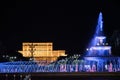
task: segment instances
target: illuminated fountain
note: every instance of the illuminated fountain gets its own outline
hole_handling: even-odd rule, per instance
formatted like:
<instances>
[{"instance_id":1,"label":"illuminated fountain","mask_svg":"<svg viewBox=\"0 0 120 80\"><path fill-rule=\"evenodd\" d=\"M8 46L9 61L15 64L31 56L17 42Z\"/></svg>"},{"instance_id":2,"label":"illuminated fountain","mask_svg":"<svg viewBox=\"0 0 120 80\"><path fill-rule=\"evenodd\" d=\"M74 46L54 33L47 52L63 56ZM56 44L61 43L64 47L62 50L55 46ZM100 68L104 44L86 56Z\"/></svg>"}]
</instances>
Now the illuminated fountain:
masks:
<instances>
[{"instance_id":1,"label":"illuminated fountain","mask_svg":"<svg viewBox=\"0 0 120 80\"><path fill-rule=\"evenodd\" d=\"M96 31L92 40L89 46L89 48L87 48L87 51L84 57L84 60L88 62L89 64L90 62L89 66L90 70L94 72L106 72L104 71L109 72L114 72L119 71L120 67L120 58L118 57L114 57L111 53L111 46L108 46L108 43L106 43L106 37L103 32L103 26L102 13L100 12L98 20L98 22L97 26ZM95 70L92 69L94 66Z\"/></svg>"},{"instance_id":2,"label":"illuminated fountain","mask_svg":"<svg viewBox=\"0 0 120 80\"><path fill-rule=\"evenodd\" d=\"M108 43L106 43L106 36L104 36L103 29L103 24L102 17L102 13L99 14L99 15L97 29L96 27L96 31L92 40L89 46L89 48L87 48L87 51L86 56L110 56L111 54L111 46L108 46Z\"/></svg>"},{"instance_id":3,"label":"illuminated fountain","mask_svg":"<svg viewBox=\"0 0 120 80\"><path fill-rule=\"evenodd\" d=\"M61 71L64 72L119 72L120 70L120 57L113 56L111 53L111 46L108 45L108 43L106 43L106 37L103 32L103 23L102 14L101 11L98 18L98 22L95 33L91 42L87 49L87 50L83 57L76 58L78 57L76 55L75 58L68 59L63 62L65 63L61 63L60 68L62 68Z\"/></svg>"},{"instance_id":4,"label":"illuminated fountain","mask_svg":"<svg viewBox=\"0 0 120 80\"><path fill-rule=\"evenodd\" d=\"M75 55L70 57L68 57L62 60L55 61L47 65L43 65L47 63L46 62L38 61L22 61L10 62L6 62L0 63L0 73L19 73L38 72L120 72L120 57L113 56L111 53L111 46L108 45L108 43L106 43L106 37L103 32L103 26L102 13L100 12L98 20L98 25L97 23L96 31L90 44L87 49L85 54L84 55L84 56L79 55Z\"/></svg>"}]
</instances>

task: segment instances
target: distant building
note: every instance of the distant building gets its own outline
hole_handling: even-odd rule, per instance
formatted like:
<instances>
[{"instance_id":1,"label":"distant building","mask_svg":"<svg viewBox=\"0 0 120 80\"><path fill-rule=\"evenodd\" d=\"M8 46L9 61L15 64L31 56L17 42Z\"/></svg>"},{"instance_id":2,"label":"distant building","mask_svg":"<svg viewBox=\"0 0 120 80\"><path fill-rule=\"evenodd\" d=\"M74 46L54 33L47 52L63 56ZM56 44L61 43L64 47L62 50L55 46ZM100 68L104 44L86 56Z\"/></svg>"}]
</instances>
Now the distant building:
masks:
<instances>
[{"instance_id":1,"label":"distant building","mask_svg":"<svg viewBox=\"0 0 120 80\"><path fill-rule=\"evenodd\" d=\"M42 42L36 43L32 42L34 43L30 42L24 42L22 45L22 51L17 51L19 52L25 57L29 58L35 61L44 61L49 63L50 62L56 61L58 58L58 57L63 56L68 56L65 54L65 50L53 50L53 43L51 42Z\"/></svg>"}]
</instances>

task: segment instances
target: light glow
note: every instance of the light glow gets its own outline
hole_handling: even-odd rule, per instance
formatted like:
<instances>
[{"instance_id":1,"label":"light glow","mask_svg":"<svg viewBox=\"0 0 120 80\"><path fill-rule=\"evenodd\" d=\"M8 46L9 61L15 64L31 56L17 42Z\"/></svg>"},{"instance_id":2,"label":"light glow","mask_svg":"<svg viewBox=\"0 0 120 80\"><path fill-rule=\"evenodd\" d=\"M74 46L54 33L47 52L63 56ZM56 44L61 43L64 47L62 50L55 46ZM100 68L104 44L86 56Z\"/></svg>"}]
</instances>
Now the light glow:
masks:
<instances>
[{"instance_id":1,"label":"light glow","mask_svg":"<svg viewBox=\"0 0 120 80\"><path fill-rule=\"evenodd\" d=\"M105 39L107 37L103 36L98 36L95 38L100 39Z\"/></svg>"},{"instance_id":2,"label":"light glow","mask_svg":"<svg viewBox=\"0 0 120 80\"><path fill-rule=\"evenodd\" d=\"M24 42L22 46L22 51L17 51L19 52L25 57L29 57L29 58L33 57L34 61L39 61L44 60L54 62L52 61L56 61L59 56L68 56L65 54L65 50L53 50L53 46L52 42L42 42L36 43L32 42L34 43L30 42Z\"/></svg>"},{"instance_id":3,"label":"light glow","mask_svg":"<svg viewBox=\"0 0 120 80\"><path fill-rule=\"evenodd\" d=\"M100 49L105 50L110 50L112 48L110 46L107 46L103 47L91 47L92 49L97 50L102 50Z\"/></svg>"}]
</instances>

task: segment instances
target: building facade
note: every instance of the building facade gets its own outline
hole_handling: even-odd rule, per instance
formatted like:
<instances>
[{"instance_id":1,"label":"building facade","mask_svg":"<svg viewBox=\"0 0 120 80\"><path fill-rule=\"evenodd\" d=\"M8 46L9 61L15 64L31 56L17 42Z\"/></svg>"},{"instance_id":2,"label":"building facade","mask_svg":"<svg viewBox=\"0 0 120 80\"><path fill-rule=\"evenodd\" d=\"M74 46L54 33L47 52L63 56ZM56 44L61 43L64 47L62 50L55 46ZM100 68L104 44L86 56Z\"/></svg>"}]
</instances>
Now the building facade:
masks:
<instances>
[{"instance_id":1,"label":"building facade","mask_svg":"<svg viewBox=\"0 0 120 80\"><path fill-rule=\"evenodd\" d=\"M17 51L19 52L25 57L27 57L31 59L31 60L38 61L52 62L57 60L59 58L57 57L64 56L68 56L65 54L65 50L53 50L53 43L51 42L42 42L36 43L32 42L34 43L30 42L26 42L22 43L22 51Z\"/></svg>"}]
</instances>

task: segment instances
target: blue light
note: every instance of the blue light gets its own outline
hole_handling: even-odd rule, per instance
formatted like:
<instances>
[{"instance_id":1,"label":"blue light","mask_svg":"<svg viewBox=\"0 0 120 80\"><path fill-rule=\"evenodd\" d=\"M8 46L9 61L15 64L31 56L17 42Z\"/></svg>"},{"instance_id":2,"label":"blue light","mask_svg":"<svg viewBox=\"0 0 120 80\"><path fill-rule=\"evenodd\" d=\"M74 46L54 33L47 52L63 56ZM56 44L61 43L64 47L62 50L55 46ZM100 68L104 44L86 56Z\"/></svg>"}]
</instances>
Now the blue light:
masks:
<instances>
[{"instance_id":1,"label":"blue light","mask_svg":"<svg viewBox=\"0 0 120 80\"><path fill-rule=\"evenodd\" d=\"M100 30L103 31L103 24L102 17L102 13L100 12L99 16L98 23L100 27Z\"/></svg>"},{"instance_id":2,"label":"blue light","mask_svg":"<svg viewBox=\"0 0 120 80\"><path fill-rule=\"evenodd\" d=\"M96 30L96 34L101 34L99 33L103 31L103 23L102 18L103 20L102 15L101 11L98 18L98 22Z\"/></svg>"},{"instance_id":3,"label":"blue light","mask_svg":"<svg viewBox=\"0 0 120 80\"><path fill-rule=\"evenodd\" d=\"M89 48L93 49L91 47L95 46L98 45L96 46L102 45L104 45L102 44L106 42L104 42L106 38L107 37L103 36L103 23L102 19L103 21L102 14L101 12L99 13L98 22L95 33L90 44L89 44L88 48ZM86 55L89 54L91 53L88 51L87 51ZM101 48L102 47L98 48L100 51ZM105 49L106 49L106 48L105 47Z\"/></svg>"}]
</instances>

